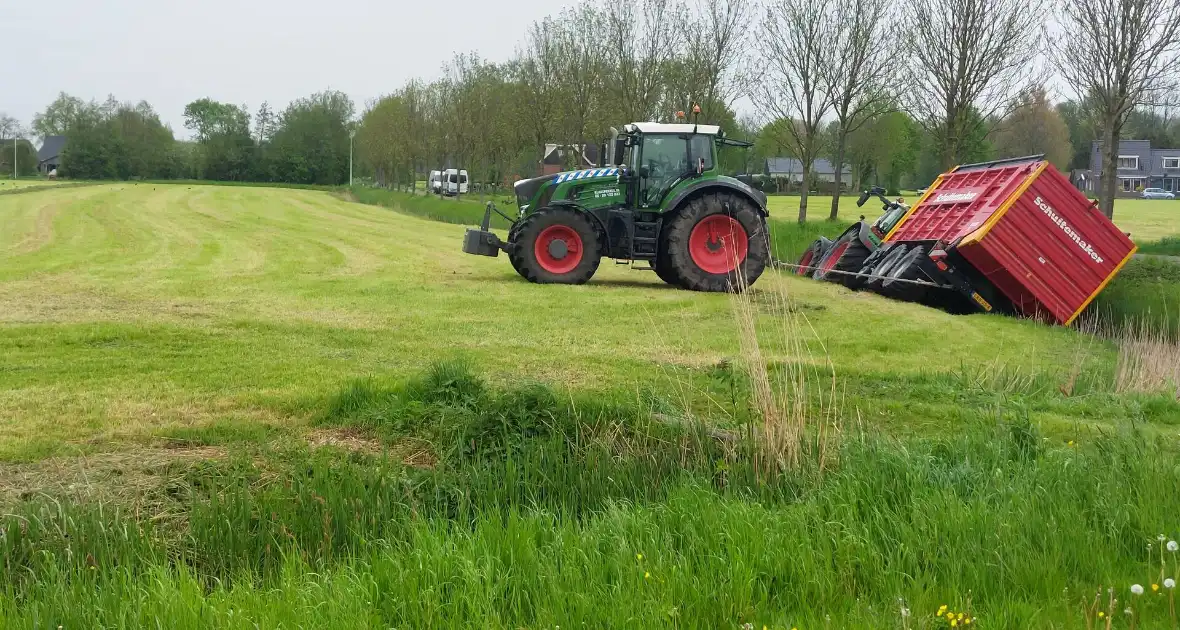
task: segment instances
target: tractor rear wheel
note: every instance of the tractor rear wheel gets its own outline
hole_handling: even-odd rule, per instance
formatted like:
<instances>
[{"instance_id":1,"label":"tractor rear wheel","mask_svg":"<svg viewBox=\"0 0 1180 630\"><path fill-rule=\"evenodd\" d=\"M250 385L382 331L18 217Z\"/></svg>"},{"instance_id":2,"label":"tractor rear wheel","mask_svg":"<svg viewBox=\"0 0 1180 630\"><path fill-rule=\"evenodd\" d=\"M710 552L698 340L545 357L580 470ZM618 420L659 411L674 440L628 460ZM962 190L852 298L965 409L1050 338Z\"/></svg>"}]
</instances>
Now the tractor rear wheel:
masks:
<instances>
[{"instance_id":1,"label":"tractor rear wheel","mask_svg":"<svg viewBox=\"0 0 1180 630\"><path fill-rule=\"evenodd\" d=\"M812 242L802 255L798 261L796 267L792 270L792 274L800 276L811 276L814 272L817 264L823 259L831 242L826 239L820 238Z\"/></svg>"},{"instance_id":2,"label":"tractor rear wheel","mask_svg":"<svg viewBox=\"0 0 1180 630\"><path fill-rule=\"evenodd\" d=\"M871 271L872 276L868 281L866 288L875 292L882 293L881 289L883 281L909 249L905 244L898 244L891 247L888 252L880 262Z\"/></svg>"},{"instance_id":3,"label":"tractor rear wheel","mask_svg":"<svg viewBox=\"0 0 1180 630\"><path fill-rule=\"evenodd\" d=\"M673 286L683 286L682 281L671 261L668 251L667 238L661 238L658 244L656 259L652 262L652 266L658 277L666 283ZM674 211L664 217L663 222L665 226L669 226L675 216Z\"/></svg>"},{"instance_id":4,"label":"tractor rear wheel","mask_svg":"<svg viewBox=\"0 0 1180 630\"><path fill-rule=\"evenodd\" d=\"M815 279L838 283L843 283L850 274L857 274L872 251L859 239L859 233L849 231L837 240L823 260L818 265L814 275Z\"/></svg>"},{"instance_id":5,"label":"tractor rear wheel","mask_svg":"<svg viewBox=\"0 0 1180 630\"><path fill-rule=\"evenodd\" d=\"M875 267L888 255L890 249L888 244L882 244L869 255L865 260L857 275L845 277L844 283L847 288L854 290L859 290L865 287L871 276Z\"/></svg>"},{"instance_id":6,"label":"tractor rear wheel","mask_svg":"<svg viewBox=\"0 0 1180 630\"><path fill-rule=\"evenodd\" d=\"M519 274L531 282L546 284L584 284L595 274L601 260L598 233L583 214L576 210L565 208L543 208L527 217L516 232L516 237L510 247L510 259Z\"/></svg>"},{"instance_id":7,"label":"tractor rear wheel","mask_svg":"<svg viewBox=\"0 0 1180 630\"><path fill-rule=\"evenodd\" d=\"M726 192L717 192L694 198L678 210L665 229L663 247L667 254L668 268L679 278L680 286L691 290L717 292L740 292L755 282L763 272L770 258L768 234L765 218L756 206L744 197Z\"/></svg>"}]
</instances>

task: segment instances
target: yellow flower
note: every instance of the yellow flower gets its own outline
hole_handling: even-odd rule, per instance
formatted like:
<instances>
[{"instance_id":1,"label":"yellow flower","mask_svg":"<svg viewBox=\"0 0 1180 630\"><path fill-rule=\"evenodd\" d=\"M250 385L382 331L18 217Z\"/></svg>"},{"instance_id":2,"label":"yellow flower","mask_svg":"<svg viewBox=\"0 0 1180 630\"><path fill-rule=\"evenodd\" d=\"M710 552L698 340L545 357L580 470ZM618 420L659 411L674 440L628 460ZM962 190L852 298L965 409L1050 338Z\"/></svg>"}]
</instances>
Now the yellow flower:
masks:
<instances>
[{"instance_id":1,"label":"yellow flower","mask_svg":"<svg viewBox=\"0 0 1180 630\"><path fill-rule=\"evenodd\" d=\"M645 579L649 579L651 574L649 573L651 572L645 572L644 577Z\"/></svg>"},{"instance_id":2,"label":"yellow flower","mask_svg":"<svg viewBox=\"0 0 1180 630\"><path fill-rule=\"evenodd\" d=\"M957 618L958 620L962 620L964 618L964 614L960 612L959 614L958 612Z\"/></svg>"},{"instance_id":3,"label":"yellow flower","mask_svg":"<svg viewBox=\"0 0 1180 630\"><path fill-rule=\"evenodd\" d=\"M1099 611L1097 616L1099 617L1097 618L1103 618L1105 617L1105 613L1103 611Z\"/></svg>"},{"instance_id":4,"label":"yellow flower","mask_svg":"<svg viewBox=\"0 0 1180 630\"><path fill-rule=\"evenodd\" d=\"M950 626L953 627L957 627L958 625L958 621L954 619L951 619L950 622Z\"/></svg>"},{"instance_id":5,"label":"yellow flower","mask_svg":"<svg viewBox=\"0 0 1180 630\"><path fill-rule=\"evenodd\" d=\"M1153 592L1158 591L1159 589L1159 585L1153 583L1151 586Z\"/></svg>"},{"instance_id":6,"label":"yellow flower","mask_svg":"<svg viewBox=\"0 0 1180 630\"><path fill-rule=\"evenodd\" d=\"M643 555L640 553L638 553L637 552L636 557L638 561L642 561L643 559Z\"/></svg>"},{"instance_id":7,"label":"yellow flower","mask_svg":"<svg viewBox=\"0 0 1180 630\"><path fill-rule=\"evenodd\" d=\"M1071 440L1066 444L1070 447L1073 447L1075 444L1076 443L1072 440Z\"/></svg>"},{"instance_id":8,"label":"yellow flower","mask_svg":"<svg viewBox=\"0 0 1180 630\"><path fill-rule=\"evenodd\" d=\"M947 605L941 605L938 610L936 614L936 616L941 616L945 613L947 609Z\"/></svg>"},{"instance_id":9,"label":"yellow flower","mask_svg":"<svg viewBox=\"0 0 1180 630\"><path fill-rule=\"evenodd\" d=\"M972 618L968 618L964 620L964 625L969 625L973 622Z\"/></svg>"},{"instance_id":10,"label":"yellow flower","mask_svg":"<svg viewBox=\"0 0 1180 630\"><path fill-rule=\"evenodd\" d=\"M952 612L949 612L945 614L948 621L953 621L954 619L954 613Z\"/></svg>"}]
</instances>

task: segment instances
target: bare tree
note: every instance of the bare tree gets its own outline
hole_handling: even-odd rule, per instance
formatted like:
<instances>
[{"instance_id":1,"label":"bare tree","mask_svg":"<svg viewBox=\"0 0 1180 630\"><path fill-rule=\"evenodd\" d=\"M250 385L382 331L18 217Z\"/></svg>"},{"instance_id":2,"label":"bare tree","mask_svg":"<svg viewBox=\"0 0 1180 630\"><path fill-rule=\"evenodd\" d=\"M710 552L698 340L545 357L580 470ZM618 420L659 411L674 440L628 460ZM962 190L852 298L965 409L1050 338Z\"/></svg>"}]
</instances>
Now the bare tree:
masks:
<instances>
[{"instance_id":1,"label":"bare tree","mask_svg":"<svg viewBox=\"0 0 1180 630\"><path fill-rule=\"evenodd\" d=\"M1045 20L1045 0L905 0L903 22L909 58L905 62L908 87L904 104L936 139L942 168L951 167L971 150L969 139L985 136L990 122L1003 117L1026 87L1039 79L1034 71Z\"/></svg>"},{"instance_id":2,"label":"bare tree","mask_svg":"<svg viewBox=\"0 0 1180 630\"><path fill-rule=\"evenodd\" d=\"M1080 96L1091 103L1102 134L1103 160L1100 187L1100 208L1107 217L1113 217L1117 177L1118 143L1126 120L1136 106L1159 104L1177 89L1180 62L1180 0L1062 0L1062 27L1067 36L1061 38L1055 59L1063 75Z\"/></svg>"},{"instance_id":3,"label":"bare tree","mask_svg":"<svg viewBox=\"0 0 1180 630\"><path fill-rule=\"evenodd\" d=\"M687 108L693 103L700 104L705 121L716 121L721 109L728 107L737 92L739 81L735 71L745 51L744 37L751 15L750 5L746 0L697 0L692 8L689 26L686 30L686 49L684 55L688 68L689 90Z\"/></svg>"},{"instance_id":4,"label":"bare tree","mask_svg":"<svg viewBox=\"0 0 1180 630\"><path fill-rule=\"evenodd\" d=\"M683 7L677 3L666 0L639 0L635 2L612 2L604 4L607 37L605 42L614 79L611 83L613 100L619 108L622 120L629 122L652 120L656 118L664 89L664 72L668 64L679 52L674 35L684 23Z\"/></svg>"},{"instance_id":5,"label":"bare tree","mask_svg":"<svg viewBox=\"0 0 1180 630\"><path fill-rule=\"evenodd\" d=\"M889 34L891 0L834 0L833 7L838 18L831 59L824 69L824 78L833 99L833 110L836 120L835 147L833 164L834 174L834 187L829 218L835 220L838 216L843 170L848 136L876 117L893 109L895 103L893 87L896 72L900 39Z\"/></svg>"},{"instance_id":6,"label":"bare tree","mask_svg":"<svg viewBox=\"0 0 1180 630\"><path fill-rule=\"evenodd\" d=\"M834 38L833 30L837 21L830 14L831 0L773 0L766 8L760 36L761 63L765 65L765 70L751 93L752 100L764 111L783 121L785 143L801 163L802 181L798 219L800 223L806 222L808 194L812 167L820 149L821 122L831 109L831 96L823 79L823 69L830 57L830 45Z\"/></svg>"}]
</instances>

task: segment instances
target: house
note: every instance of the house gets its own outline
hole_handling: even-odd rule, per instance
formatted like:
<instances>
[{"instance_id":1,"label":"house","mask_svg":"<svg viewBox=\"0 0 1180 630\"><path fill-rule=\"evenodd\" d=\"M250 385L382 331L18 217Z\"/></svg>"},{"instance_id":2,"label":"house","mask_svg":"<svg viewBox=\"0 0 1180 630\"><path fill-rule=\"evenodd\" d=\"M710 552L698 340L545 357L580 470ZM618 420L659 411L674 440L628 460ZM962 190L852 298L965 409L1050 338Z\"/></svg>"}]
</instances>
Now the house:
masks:
<instances>
[{"instance_id":1,"label":"house","mask_svg":"<svg viewBox=\"0 0 1180 630\"><path fill-rule=\"evenodd\" d=\"M1120 140L1118 148L1117 165L1117 178L1118 194L1127 195L1135 194L1145 188L1161 188L1168 191L1180 191L1180 148L1153 148L1149 140ZM1095 140L1092 144L1090 164L1090 176L1082 181L1075 181L1075 186L1086 192L1097 192L1103 170L1103 143Z\"/></svg>"},{"instance_id":2,"label":"house","mask_svg":"<svg viewBox=\"0 0 1180 630\"><path fill-rule=\"evenodd\" d=\"M48 174L58 169L61 164L61 153L63 152L66 142L66 137L61 135L46 136L41 147L38 151L38 171L44 174Z\"/></svg>"},{"instance_id":3,"label":"house","mask_svg":"<svg viewBox=\"0 0 1180 630\"><path fill-rule=\"evenodd\" d=\"M546 144L544 156L540 163L538 175L548 175L570 170L591 168L596 166L600 148L596 145L578 145Z\"/></svg>"},{"instance_id":4,"label":"house","mask_svg":"<svg viewBox=\"0 0 1180 630\"><path fill-rule=\"evenodd\" d=\"M767 158L764 172L767 177L786 180L792 184L799 184L802 179L802 163L794 158L775 157L777 158ZM835 182L835 168L829 160L820 158L813 162L810 175L813 182ZM851 168L848 164L842 168L842 185L847 186L851 179Z\"/></svg>"}]
</instances>

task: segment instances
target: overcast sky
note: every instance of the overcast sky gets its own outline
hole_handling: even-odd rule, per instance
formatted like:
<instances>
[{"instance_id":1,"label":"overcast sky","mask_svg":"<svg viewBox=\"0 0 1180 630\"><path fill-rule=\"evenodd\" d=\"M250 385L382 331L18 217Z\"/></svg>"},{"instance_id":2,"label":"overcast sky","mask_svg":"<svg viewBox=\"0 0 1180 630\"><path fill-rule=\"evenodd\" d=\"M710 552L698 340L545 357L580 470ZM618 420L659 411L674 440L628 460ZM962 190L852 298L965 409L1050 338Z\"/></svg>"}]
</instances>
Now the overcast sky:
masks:
<instances>
[{"instance_id":1,"label":"overcast sky","mask_svg":"<svg viewBox=\"0 0 1180 630\"><path fill-rule=\"evenodd\" d=\"M187 137L182 115L185 104L201 97L247 105L253 114L264 100L280 111L290 100L329 88L348 93L362 110L366 101L400 87L410 77L438 77L442 64L457 52L475 51L489 61L509 59L533 20L559 12L565 2L550 0L452 0L448 2L421 0L54 0L48 2L0 1L0 112L15 116L26 126L61 90L89 101L112 94L122 101L148 100L178 137Z\"/></svg>"}]
</instances>

